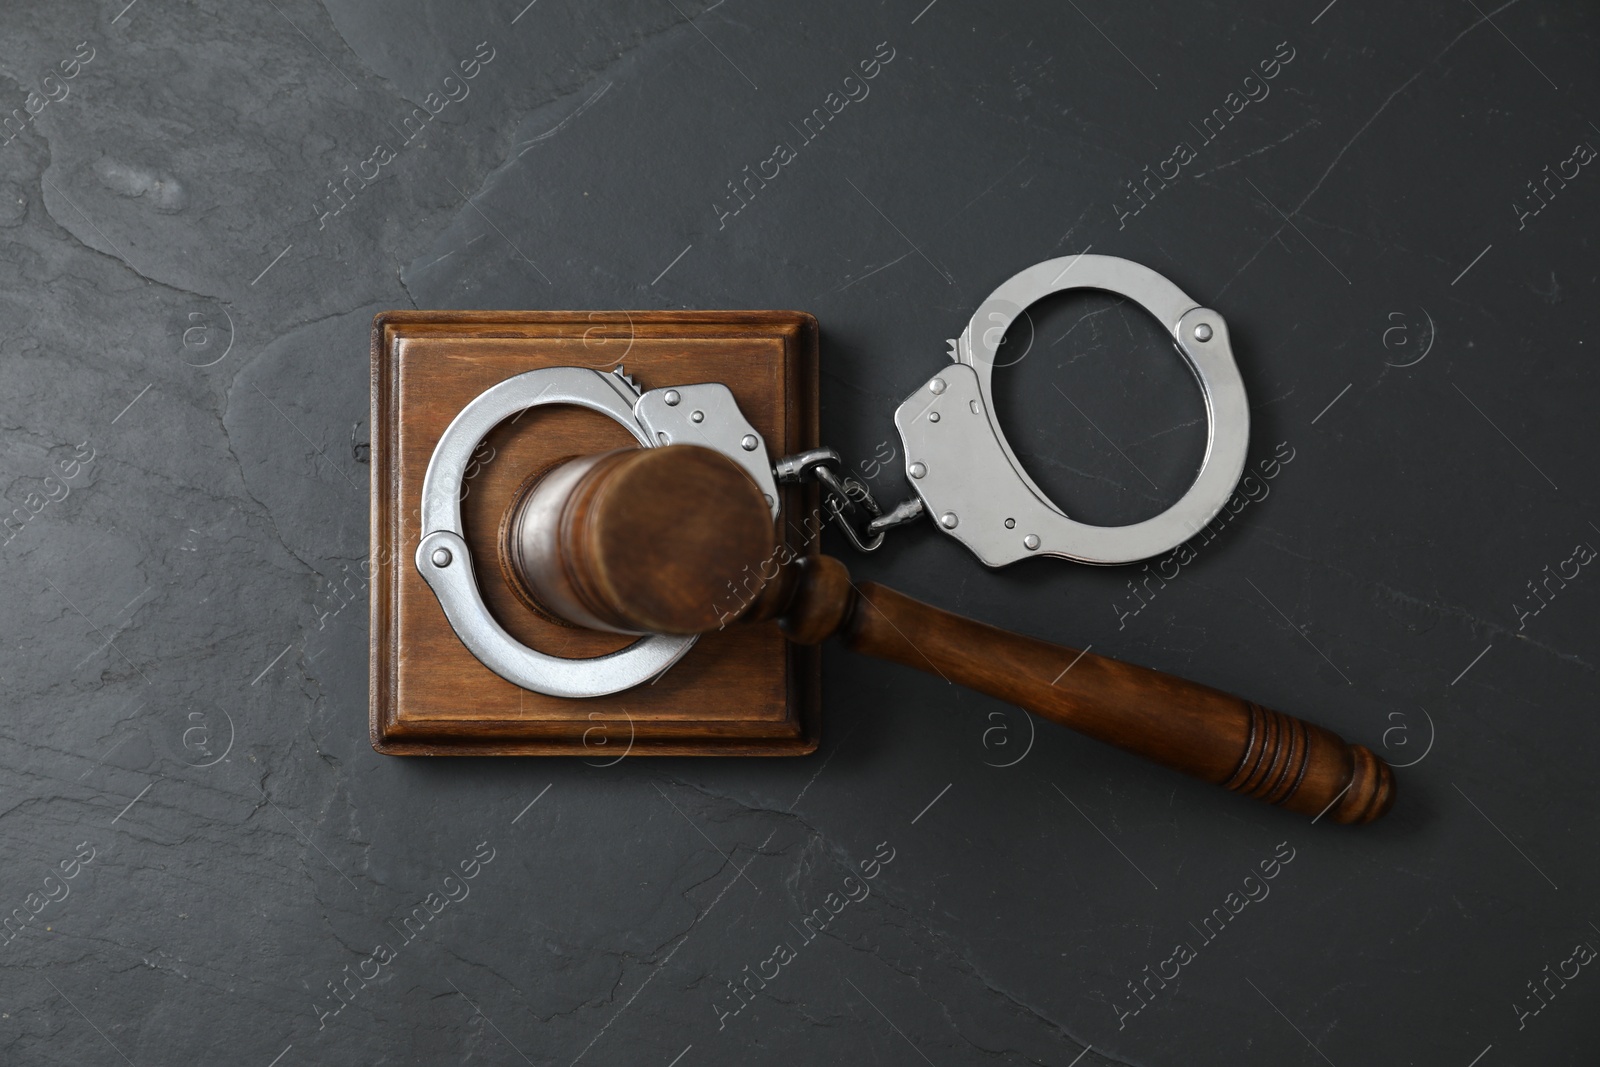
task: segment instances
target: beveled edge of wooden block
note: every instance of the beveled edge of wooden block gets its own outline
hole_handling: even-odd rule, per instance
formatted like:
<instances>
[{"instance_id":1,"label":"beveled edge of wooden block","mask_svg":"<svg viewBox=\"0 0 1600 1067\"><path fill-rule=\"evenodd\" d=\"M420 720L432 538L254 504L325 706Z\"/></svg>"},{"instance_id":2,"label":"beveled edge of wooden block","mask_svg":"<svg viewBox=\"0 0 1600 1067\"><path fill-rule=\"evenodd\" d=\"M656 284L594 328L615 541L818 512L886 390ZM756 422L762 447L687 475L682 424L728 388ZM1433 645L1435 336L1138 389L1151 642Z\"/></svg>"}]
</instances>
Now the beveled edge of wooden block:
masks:
<instances>
[{"instance_id":1,"label":"beveled edge of wooden block","mask_svg":"<svg viewBox=\"0 0 1600 1067\"><path fill-rule=\"evenodd\" d=\"M383 549L399 494L394 458L398 424L394 419L393 340L404 327L477 327L477 337L528 337L518 327L565 324L595 324L595 316L625 314L630 325L771 326L787 343L799 346L798 390L783 397L787 420L796 425L795 451L817 447L820 439L818 325L811 313L785 310L511 311L402 309L377 313L373 320L369 355L371 452L370 457L369 557L378 579L369 586L369 735L373 750L386 755L468 756L613 756L609 734L603 750L586 739L594 724L575 723L573 736L545 738L473 737L471 729L445 737L395 737L390 733L397 666L389 652L395 615L393 585L404 562ZM685 720L654 724L666 732L641 739L631 725L625 756L795 756L815 753L821 738L821 648L790 644L785 651L792 730L757 738L727 735L728 723ZM815 485L803 492L809 508L816 510L819 500ZM802 549L805 556L821 551L815 538ZM499 324L509 332L489 332Z\"/></svg>"}]
</instances>

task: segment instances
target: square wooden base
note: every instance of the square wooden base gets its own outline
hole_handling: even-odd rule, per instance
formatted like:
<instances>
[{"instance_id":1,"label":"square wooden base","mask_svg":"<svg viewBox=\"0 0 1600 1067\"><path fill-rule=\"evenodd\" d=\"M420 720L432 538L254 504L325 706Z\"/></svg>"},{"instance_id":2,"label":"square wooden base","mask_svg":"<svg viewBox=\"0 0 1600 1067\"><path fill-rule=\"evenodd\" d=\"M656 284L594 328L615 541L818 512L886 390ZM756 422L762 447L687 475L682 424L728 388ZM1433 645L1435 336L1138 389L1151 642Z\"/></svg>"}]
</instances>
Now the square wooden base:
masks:
<instances>
[{"instance_id":1,"label":"square wooden base","mask_svg":"<svg viewBox=\"0 0 1600 1067\"><path fill-rule=\"evenodd\" d=\"M457 412L487 387L541 366L583 366L606 372L621 364L642 389L707 382L726 384L775 457L817 446L817 326L810 314L775 311L520 312L400 311L377 315L372 335L370 722L372 743L380 753L411 755L579 755L606 762L624 755L794 755L813 752L819 741L819 652L787 642L772 623L738 626L703 636L681 661L651 683L606 697L573 700L526 691L488 670L462 645L415 565L422 479L438 438ZM578 658L604 654L628 644L629 638L567 627L542 617L521 600L501 572L500 521L525 479L565 459L636 444L623 428L602 415L571 407L545 405L511 417L485 437L467 471L462 521L485 603L503 627L525 645L549 654ZM818 506L816 487L781 487L780 530L803 529ZM813 537L802 551L818 550Z\"/></svg>"}]
</instances>

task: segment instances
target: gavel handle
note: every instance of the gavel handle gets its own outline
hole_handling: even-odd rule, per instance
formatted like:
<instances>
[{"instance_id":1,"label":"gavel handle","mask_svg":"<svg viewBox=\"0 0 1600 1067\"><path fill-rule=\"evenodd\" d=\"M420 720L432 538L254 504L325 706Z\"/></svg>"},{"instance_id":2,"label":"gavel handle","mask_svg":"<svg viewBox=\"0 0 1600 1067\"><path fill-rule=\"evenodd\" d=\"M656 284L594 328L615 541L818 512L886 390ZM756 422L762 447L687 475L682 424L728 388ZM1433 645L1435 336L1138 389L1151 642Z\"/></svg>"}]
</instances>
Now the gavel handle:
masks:
<instances>
[{"instance_id":1,"label":"gavel handle","mask_svg":"<svg viewBox=\"0 0 1600 1067\"><path fill-rule=\"evenodd\" d=\"M853 583L840 561L825 556L804 562L779 622L790 639L809 645L834 634L854 651L910 666L1017 705L1037 715L1227 789L1314 817L1324 815L1340 824L1371 822L1389 809L1396 795L1392 769L1364 746L1350 745L1328 730L1203 685L1149 669L1019 635L935 608L873 582Z\"/></svg>"}]
</instances>

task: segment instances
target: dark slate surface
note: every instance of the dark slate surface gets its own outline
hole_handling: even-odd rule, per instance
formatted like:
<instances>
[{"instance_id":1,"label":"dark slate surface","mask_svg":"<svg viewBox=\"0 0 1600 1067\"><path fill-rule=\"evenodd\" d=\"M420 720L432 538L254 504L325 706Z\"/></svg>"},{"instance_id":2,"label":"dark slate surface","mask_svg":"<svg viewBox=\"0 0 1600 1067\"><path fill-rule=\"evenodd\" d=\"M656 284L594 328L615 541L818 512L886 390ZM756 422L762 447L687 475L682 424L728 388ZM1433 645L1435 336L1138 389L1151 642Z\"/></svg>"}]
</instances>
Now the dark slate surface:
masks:
<instances>
[{"instance_id":1,"label":"dark slate surface","mask_svg":"<svg viewBox=\"0 0 1600 1067\"><path fill-rule=\"evenodd\" d=\"M15 116L0 155L0 470L13 520L0 553L4 698L0 905L14 916L0 955L0 1060L7 1064L1185 1064L1560 1064L1593 1062L1595 921L1595 575L1574 546L1600 546L1592 478L1595 437L1595 165L1597 16L1583 3L1196 5L893 3L438 3L10 2L0 12L0 97ZM824 436L862 461L897 447L889 417L991 288L1035 260L1089 249L1145 262L1227 316L1253 403L1252 464L1276 475L1136 614L1130 572L1041 560L992 573L930 527L904 532L854 571L985 620L1181 673L1317 720L1403 764L1399 807L1372 828L1316 825L1157 769L930 677L828 650L823 750L794 761L434 761L378 757L366 733L367 325L381 308L805 308L822 321ZM998 399L1027 468L1074 513L1105 523L1150 516L1176 497L1205 444L1199 395L1151 323L1117 299L1083 295L1045 302L1015 329ZM726 186L781 142L795 155L737 215ZM865 862L878 876L813 940L797 928ZM1142 206L1121 185L1163 165L1185 141L1194 156ZM748 1008L729 992L782 944L793 954ZM795 127L845 91L858 95L811 141ZM1259 896L1209 938L1199 924L1246 888ZM328 184L363 169L375 179L341 207ZM1208 139L1201 120L1230 103L1243 109ZM891 499L903 492L896 458L874 482ZM877 52L886 57L866 86L844 80ZM426 900L441 909L408 933L401 919Z\"/></svg>"}]
</instances>

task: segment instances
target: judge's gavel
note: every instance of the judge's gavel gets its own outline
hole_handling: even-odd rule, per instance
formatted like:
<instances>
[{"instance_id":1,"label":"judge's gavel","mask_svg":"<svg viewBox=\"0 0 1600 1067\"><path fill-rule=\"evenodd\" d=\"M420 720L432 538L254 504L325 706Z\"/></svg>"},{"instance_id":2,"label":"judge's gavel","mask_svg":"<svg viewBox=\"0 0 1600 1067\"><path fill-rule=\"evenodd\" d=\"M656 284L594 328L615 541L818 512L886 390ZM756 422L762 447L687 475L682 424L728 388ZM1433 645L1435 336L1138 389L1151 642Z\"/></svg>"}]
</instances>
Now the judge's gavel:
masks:
<instances>
[{"instance_id":1,"label":"judge's gavel","mask_svg":"<svg viewBox=\"0 0 1600 1067\"><path fill-rule=\"evenodd\" d=\"M773 619L791 641L813 645L835 635L850 649L919 669L1022 707L1036 715L1239 793L1305 814L1347 824L1368 823L1388 810L1396 796L1392 770L1366 747L1350 744L1326 729L1194 682L1010 632L932 607L873 582L853 583L844 564L829 556L798 556L780 542L763 492L737 464L716 451L690 444L627 449L567 461L549 472L513 503L503 526L504 571L522 596L551 616L581 627L630 634L695 634Z\"/></svg>"}]
</instances>

